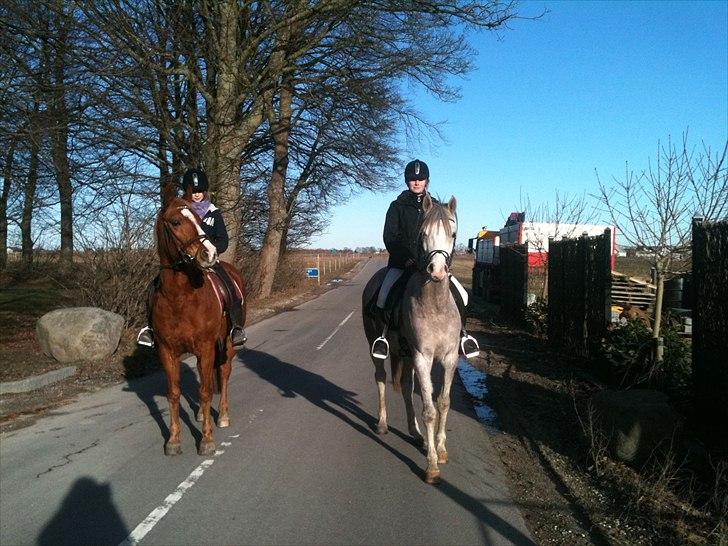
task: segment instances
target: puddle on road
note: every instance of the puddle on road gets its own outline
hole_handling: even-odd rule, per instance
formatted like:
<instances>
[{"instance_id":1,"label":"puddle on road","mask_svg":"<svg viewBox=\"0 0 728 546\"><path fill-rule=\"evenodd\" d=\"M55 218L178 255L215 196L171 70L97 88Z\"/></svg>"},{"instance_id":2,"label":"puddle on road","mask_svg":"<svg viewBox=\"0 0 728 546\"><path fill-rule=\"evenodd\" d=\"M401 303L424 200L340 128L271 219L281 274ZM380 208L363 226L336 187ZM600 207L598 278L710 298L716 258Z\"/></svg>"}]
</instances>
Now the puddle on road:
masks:
<instances>
[{"instance_id":1,"label":"puddle on road","mask_svg":"<svg viewBox=\"0 0 728 546\"><path fill-rule=\"evenodd\" d=\"M474 368L466 359L460 358L458 362L458 373L466 389L472 400L475 412L478 418L486 427L490 431L498 431L497 416L493 409L486 404L486 400L488 392L487 385L487 374Z\"/></svg>"}]
</instances>

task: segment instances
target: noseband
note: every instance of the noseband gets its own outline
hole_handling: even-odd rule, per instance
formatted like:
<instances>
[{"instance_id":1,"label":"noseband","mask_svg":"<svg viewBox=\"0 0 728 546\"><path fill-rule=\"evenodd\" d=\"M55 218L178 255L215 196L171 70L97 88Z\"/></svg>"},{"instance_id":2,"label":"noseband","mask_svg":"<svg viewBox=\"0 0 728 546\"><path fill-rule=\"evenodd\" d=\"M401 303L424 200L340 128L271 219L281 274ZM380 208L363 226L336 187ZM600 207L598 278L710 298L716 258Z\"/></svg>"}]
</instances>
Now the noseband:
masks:
<instances>
[{"instance_id":1,"label":"noseband","mask_svg":"<svg viewBox=\"0 0 728 546\"><path fill-rule=\"evenodd\" d=\"M425 271L427 267L432 260L435 255L440 254L445 258L446 264L449 269L452 263L452 255L446 251L437 249L431 251L425 255L423 253L422 247L420 247L420 250L418 262L419 262L418 267L421 271Z\"/></svg>"}]
</instances>

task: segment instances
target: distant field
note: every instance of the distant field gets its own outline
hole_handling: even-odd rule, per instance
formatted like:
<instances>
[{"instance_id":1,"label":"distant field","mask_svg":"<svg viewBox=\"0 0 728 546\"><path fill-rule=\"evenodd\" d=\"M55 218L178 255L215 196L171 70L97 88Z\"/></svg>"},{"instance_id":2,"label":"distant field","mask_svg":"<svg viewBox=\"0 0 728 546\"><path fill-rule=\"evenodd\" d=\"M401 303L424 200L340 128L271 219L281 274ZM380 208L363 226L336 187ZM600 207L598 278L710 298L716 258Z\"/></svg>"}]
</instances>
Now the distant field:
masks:
<instances>
[{"instance_id":1,"label":"distant field","mask_svg":"<svg viewBox=\"0 0 728 546\"><path fill-rule=\"evenodd\" d=\"M68 304L69 296L68 291L52 286L39 286L27 287L21 287L5 288L0 291L0 311L7 312L25 314L33 316L40 316L51 310L61 307Z\"/></svg>"},{"instance_id":2,"label":"distant field","mask_svg":"<svg viewBox=\"0 0 728 546\"><path fill-rule=\"evenodd\" d=\"M469 290L472 288L472 271L474 264L474 254L458 254L453 257L452 269L452 273L465 288Z\"/></svg>"},{"instance_id":3,"label":"distant field","mask_svg":"<svg viewBox=\"0 0 728 546\"><path fill-rule=\"evenodd\" d=\"M615 271L631 277L650 282L650 273L651 263L647 258L615 257Z\"/></svg>"}]
</instances>

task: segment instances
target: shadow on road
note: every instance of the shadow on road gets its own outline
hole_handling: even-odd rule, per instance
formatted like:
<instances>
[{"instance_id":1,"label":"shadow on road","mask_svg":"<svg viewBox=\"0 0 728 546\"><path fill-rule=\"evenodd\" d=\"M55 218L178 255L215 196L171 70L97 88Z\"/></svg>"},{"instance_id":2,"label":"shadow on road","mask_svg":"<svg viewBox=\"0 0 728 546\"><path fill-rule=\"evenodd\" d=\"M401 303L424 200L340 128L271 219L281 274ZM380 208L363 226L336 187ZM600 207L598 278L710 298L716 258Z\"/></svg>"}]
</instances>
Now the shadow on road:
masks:
<instances>
[{"instance_id":1,"label":"shadow on road","mask_svg":"<svg viewBox=\"0 0 728 546\"><path fill-rule=\"evenodd\" d=\"M501 544L534 545L533 540L509 522L488 508L487 504L502 504L513 505L512 501L503 502L480 499L473 497L459 488L443 479L437 486L438 490L476 517L482 526L484 544Z\"/></svg>"},{"instance_id":2,"label":"shadow on road","mask_svg":"<svg viewBox=\"0 0 728 546\"><path fill-rule=\"evenodd\" d=\"M416 475L424 481L424 468L404 454L385 442L382 437L375 433L377 419L362 409L356 400L356 393L342 388L322 376L281 360L269 354L253 350L247 350L239 356L246 367L276 387L282 397L292 397L301 396L316 406L340 419L362 434L378 444L407 466ZM478 519L485 529L491 530L515 544L533 544L529 537L487 507L487 501L473 497L456 486L443 480L436 489L451 499ZM420 449L411 437L390 426L390 431L412 445ZM461 402L454 402L453 409L463 412L467 411ZM493 538L491 533L486 538L485 542ZM371 387L375 388L373 380ZM390 391L389 396L395 394Z\"/></svg>"},{"instance_id":3,"label":"shadow on road","mask_svg":"<svg viewBox=\"0 0 728 546\"><path fill-rule=\"evenodd\" d=\"M375 433L377 418L363 410L355 399L357 393L343 389L320 375L282 361L268 353L252 350L247 350L239 356L245 366L266 381L277 387L282 397L292 397L301 396L316 406L337 417L362 434L376 442L389 451L404 463L417 475L424 476L423 472L415 462L387 444ZM419 447L410 436L391 426L389 431L415 447Z\"/></svg>"},{"instance_id":4,"label":"shadow on road","mask_svg":"<svg viewBox=\"0 0 728 546\"><path fill-rule=\"evenodd\" d=\"M124 390L130 392L134 392L146 406L159 427L164 443L169 439L168 416L168 410L166 398L167 384L165 373L161 372L149 376L129 380ZM192 416L185 410L184 405L180 401L180 419L188 428L198 446L203 436L196 423L195 416L199 408L199 381L195 370L185 363L180 363L180 382L181 396L187 402ZM217 409L211 408L213 418L217 419ZM161 397L164 401L161 409L156 401Z\"/></svg>"},{"instance_id":5,"label":"shadow on road","mask_svg":"<svg viewBox=\"0 0 728 546\"><path fill-rule=\"evenodd\" d=\"M113 502L109 484L100 484L90 477L82 477L76 481L62 502L57 512L42 530L37 539L37 544L41 545L118 544L128 536L128 532Z\"/></svg>"}]
</instances>

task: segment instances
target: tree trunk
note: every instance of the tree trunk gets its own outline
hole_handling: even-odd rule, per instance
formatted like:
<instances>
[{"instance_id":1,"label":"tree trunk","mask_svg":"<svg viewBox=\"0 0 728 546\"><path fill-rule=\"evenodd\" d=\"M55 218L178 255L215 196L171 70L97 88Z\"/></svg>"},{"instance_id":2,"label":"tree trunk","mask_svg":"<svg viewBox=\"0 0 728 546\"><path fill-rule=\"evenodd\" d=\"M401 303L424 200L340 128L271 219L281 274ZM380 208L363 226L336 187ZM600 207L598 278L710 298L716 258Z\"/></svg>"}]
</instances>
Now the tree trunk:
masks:
<instances>
[{"instance_id":1,"label":"tree trunk","mask_svg":"<svg viewBox=\"0 0 728 546\"><path fill-rule=\"evenodd\" d=\"M664 293L665 264L659 260L656 264L656 284L655 307L655 312L652 336L653 340L653 352L654 362L658 364L663 361L663 348L661 332L662 312Z\"/></svg>"},{"instance_id":2,"label":"tree trunk","mask_svg":"<svg viewBox=\"0 0 728 546\"><path fill-rule=\"evenodd\" d=\"M29 167L27 180L24 191L24 197L23 208L20 226L21 232L21 245L22 249L21 258L24 267L31 267L33 259L32 220L38 173L40 142L40 137L37 119L38 117L39 105L36 101L34 105L33 120L31 124L31 131L30 138L31 142Z\"/></svg>"},{"instance_id":3,"label":"tree trunk","mask_svg":"<svg viewBox=\"0 0 728 546\"><path fill-rule=\"evenodd\" d=\"M3 173L3 182L2 193L0 196L0 271L5 269L7 265L8 251L7 243L8 233L7 204L11 185L12 175L12 168L14 159L15 146L16 142L14 137L7 152Z\"/></svg>"},{"instance_id":4,"label":"tree trunk","mask_svg":"<svg viewBox=\"0 0 728 546\"><path fill-rule=\"evenodd\" d=\"M56 23L55 43L50 45L53 53L53 69L50 108L52 155L57 185L59 192L60 218L60 241L61 263L70 266L73 259L73 217L72 192L68 152L68 142L69 122L66 104L65 71L65 60L68 29L64 15L62 11L55 14Z\"/></svg>"},{"instance_id":5,"label":"tree trunk","mask_svg":"<svg viewBox=\"0 0 728 546\"><path fill-rule=\"evenodd\" d=\"M209 38L217 45L216 90L214 104L208 104L208 138L205 156L207 161L207 172L210 183L210 190L215 196L216 205L221 209L229 237L228 250L221 255L221 259L233 263L236 257L237 245L241 222L240 213L240 158L243 148L262 121L261 97L257 97L249 112L242 119L239 115L241 95L239 83L242 79L240 72L245 69L238 61L239 18L238 5L234 0L226 0L217 4L218 16L218 36Z\"/></svg>"},{"instance_id":6,"label":"tree trunk","mask_svg":"<svg viewBox=\"0 0 728 546\"><path fill-rule=\"evenodd\" d=\"M279 103L279 114L277 122L272 113L269 117L274 143L274 164L270 182L267 191L269 206L267 229L261 249L256 275L257 283L257 295L264 298L271 294L274 280L279 260L283 238L286 231L289 213L288 204L285 195L285 184L289 160L289 141L291 130L291 121L293 90L290 78L286 78L281 88Z\"/></svg>"}]
</instances>

